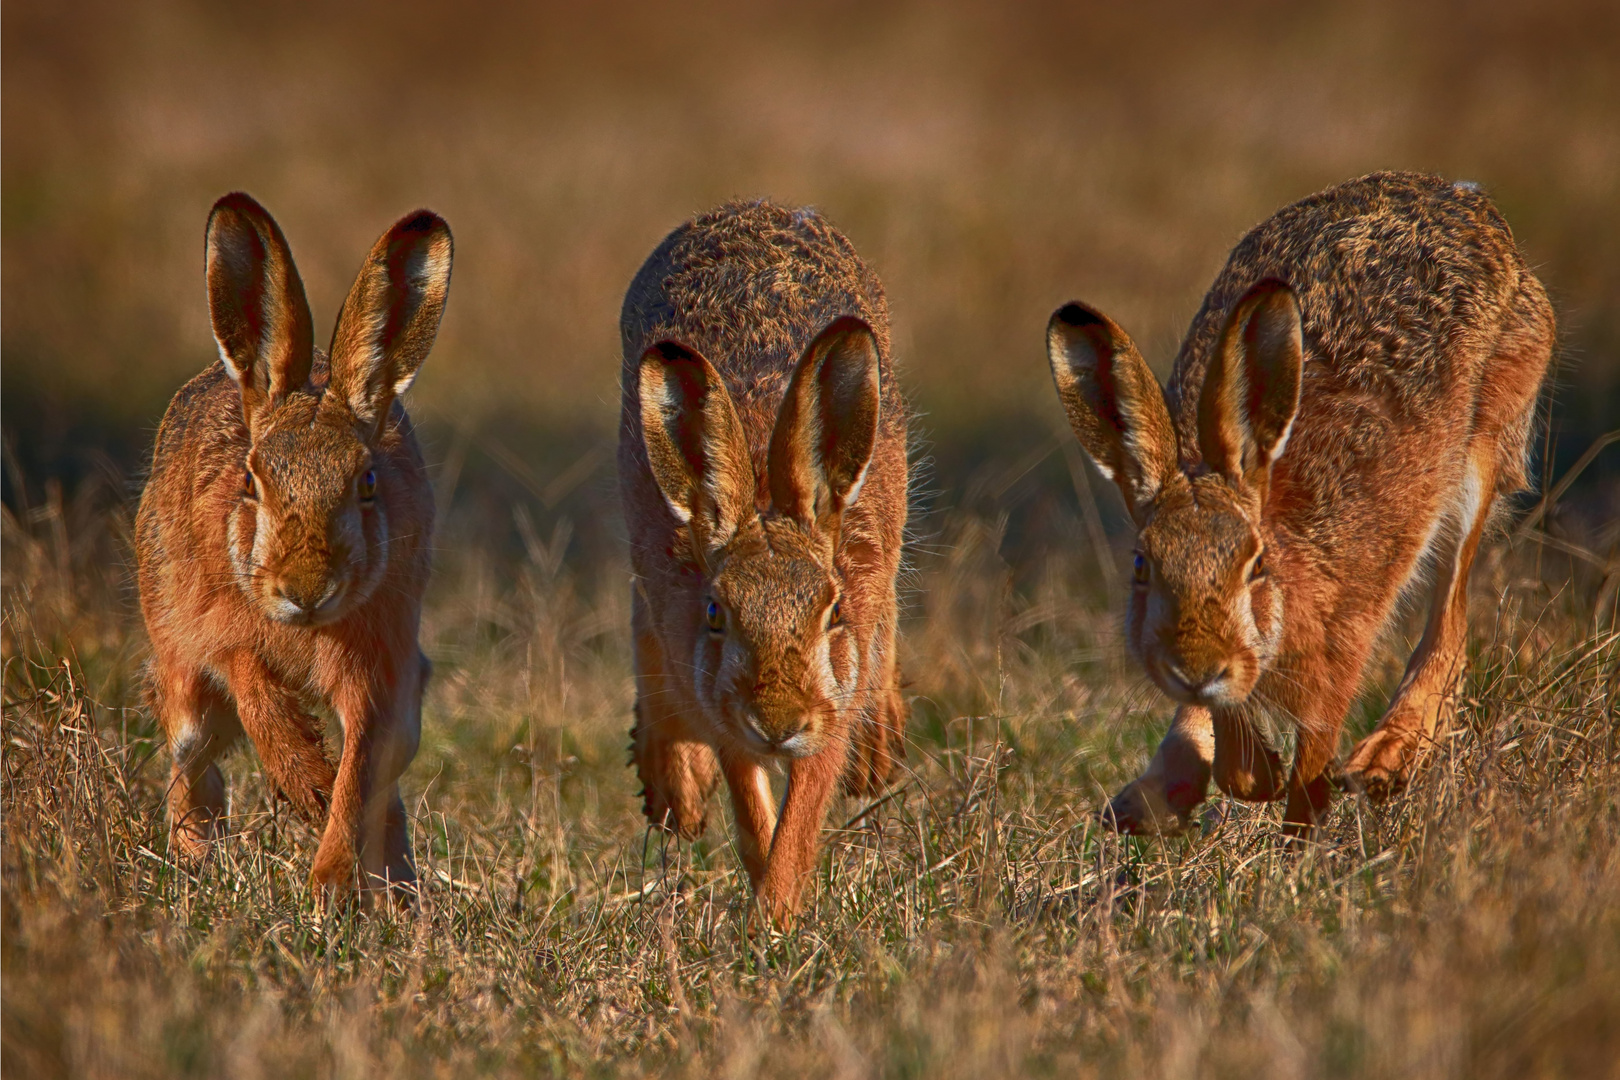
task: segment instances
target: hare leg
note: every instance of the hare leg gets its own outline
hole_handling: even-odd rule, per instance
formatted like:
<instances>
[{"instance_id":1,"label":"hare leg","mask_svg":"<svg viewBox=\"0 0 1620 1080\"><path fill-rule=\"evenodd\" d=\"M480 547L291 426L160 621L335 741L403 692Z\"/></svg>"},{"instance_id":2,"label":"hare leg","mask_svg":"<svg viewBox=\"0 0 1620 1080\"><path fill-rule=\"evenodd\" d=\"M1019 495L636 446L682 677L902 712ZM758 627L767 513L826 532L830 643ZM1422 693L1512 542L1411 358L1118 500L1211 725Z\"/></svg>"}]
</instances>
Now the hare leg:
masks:
<instances>
[{"instance_id":1,"label":"hare leg","mask_svg":"<svg viewBox=\"0 0 1620 1080\"><path fill-rule=\"evenodd\" d=\"M1235 798L1253 802L1267 802L1279 798L1284 791L1283 772L1280 755L1273 749L1243 711L1222 709L1214 714L1214 779L1222 791Z\"/></svg>"},{"instance_id":2,"label":"hare leg","mask_svg":"<svg viewBox=\"0 0 1620 1080\"><path fill-rule=\"evenodd\" d=\"M1101 813L1104 821L1122 833L1173 834L1185 828L1193 811L1206 797L1216 753L1215 735L1210 711L1198 706L1179 706L1169 729L1144 773L1121 790Z\"/></svg>"},{"instance_id":3,"label":"hare leg","mask_svg":"<svg viewBox=\"0 0 1620 1080\"><path fill-rule=\"evenodd\" d=\"M1435 540L1441 547L1430 615L1422 638L1379 726L1355 747L1343 771L1344 782L1376 799L1387 797L1403 783L1416 749L1431 742L1436 732L1455 712L1456 692L1466 660L1467 578L1494 500L1498 457L1493 440L1477 440L1472 444L1461 497L1448 522L1441 522L1442 534Z\"/></svg>"},{"instance_id":4,"label":"hare leg","mask_svg":"<svg viewBox=\"0 0 1620 1080\"><path fill-rule=\"evenodd\" d=\"M1332 760L1338 729L1351 702L1348 694L1338 705L1331 737L1323 730L1301 733L1287 787L1287 801L1284 813L1284 833L1289 836L1305 836L1320 820L1331 803L1331 785L1327 766Z\"/></svg>"},{"instance_id":5,"label":"hare leg","mask_svg":"<svg viewBox=\"0 0 1620 1080\"><path fill-rule=\"evenodd\" d=\"M409 886L415 883L416 875L411 857L409 820L399 793L396 774L386 812L383 835L383 855L384 875L390 882ZM431 662L424 656L419 656L420 677L414 699L410 701L405 731L411 741L408 747L402 745L398 750L405 755L399 766L400 773L413 760L420 740L422 702L432 670Z\"/></svg>"},{"instance_id":6,"label":"hare leg","mask_svg":"<svg viewBox=\"0 0 1620 1080\"><path fill-rule=\"evenodd\" d=\"M1308 687L1295 696L1294 716L1298 732L1297 746L1286 789L1287 801L1284 812L1284 833L1292 838L1306 835L1319 821L1331 803L1330 767L1347 712L1359 689L1360 678L1374 643L1370 632L1353 640L1340 640L1341 651L1334 660L1324 659Z\"/></svg>"},{"instance_id":7,"label":"hare leg","mask_svg":"<svg viewBox=\"0 0 1620 1080\"><path fill-rule=\"evenodd\" d=\"M1394 698L1378 727L1355 747L1344 771L1344 781L1378 799L1403 784L1414 755L1456 711L1456 691L1465 661L1467 588L1470 569L1497 496L1521 489L1526 483L1524 455L1540 387L1550 360L1555 336L1552 310L1543 290L1532 278L1516 300L1513 318L1486 364L1477 401L1465 475L1458 499L1437 540L1444 540L1429 621Z\"/></svg>"},{"instance_id":8,"label":"hare leg","mask_svg":"<svg viewBox=\"0 0 1620 1080\"><path fill-rule=\"evenodd\" d=\"M396 781L417 750L420 728L420 693L424 678L425 659L412 647L404 672L386 651L363 677L348 678L336 685L332 702L343 724L343 750L331 796L331 809L310 876L315 888L337 894L356 884L367 892L391 883L387 855L390 817L402 828L404 813ZM393 867L401 876L397 883L406 886L414 884L414 873L406 864Z\"/></svg>"},{"instance_id":9,"label":"hare leg","mask_svg":"<svg viewBox=\"0 0 1620 1080\"><path fill-rule=\"evenodd\" d=\"M226 807L223 777L215 761L238 737L242 729L225 695L201 672L177 670L159 661L152 684L158 718L173 759L168 795L172 842L183 857L197 859L206 853L209 843L218 837Z\"/></svg>"},{"instance_id":10,"label":"hare leg","mask_svg":"<svg viewBox=\"0 0 1620 1080\"><path fill-rule=\"evenodd\" d=\"M891 661L889 670L870 697L872 704L857 721L851 749L850 760L843 779L844 790L848 795L870 797L882 793L899 769L905 757L906 702L900 688L898 667ZM892 631L887 655L893 656Z\"/></svg>"},{"instance_id":11,"label":"hare leg","mask_svg":"<svg viewBox=\"0 0 1620 1080\"><path fill-rule=\"evenodd\" d=\"M759 904L778 929L785 929L797 914L806 880L814 871L819 853L821 833L827 811L843 770L848 750L846 741L839 740L810 756L794 760L790 766L788 788L771 847L765 874L757 890Z\"/></svg>"},{"instance_id":12,"label":"hare leg","mask_svg":"<svg viewBox=\"0 0 1620 1080\"><path fill-rule=\"evenodd\" d=\"M368 885L384 884L396 890L402 900L412 895L417 878L409 853L409 826L397 781L414 758L420 743L422 694L432 667L425 656L417 655L417 678L404 683L395 710L396 722L378 735L372 748L371 774L361 830L360 862Z\"/></svg>"},{"instance_id":13,"label":"hare leg","mask_svg":"<svg viewBox=\"0 0 1620 1080\"><path fill-rule=\"evenodd\" d=\"M228 679L240 719L272 781L303 818L318 828L325 820L333 789L334 769L326 755L320 722L303 709L296 695L289 691L257 657L245 651L237 653L229 666Z\"/></svg>"},{"instance_id":14,"label":"hare leg","mask_svg":"<svg viewBox=\"0 0 1620 1080\"><path fill-rule=\"evenodd\" d=\"M777 822L776 809L767 772L763 765L742 755L727 755L722 763L737 820L739 849L752 886L757 890L766 872Z\"/></svg>"},{"instance_id":15,"label":"hare leg","mask_svg":"<svg viewBox=\"0 0 1620 1080\"><path fill-rule=\"evenodd\" d=\"M688 699L668 672L663 652L646 611L646 601L637 587L632 596L632 622L637 699L635 703L632 754L643 788L644 812L650 823L693 841L706 829L706 804L717 783L717 764L713 750L691 730L683 705Z\"/></svg>"}]
</instances>

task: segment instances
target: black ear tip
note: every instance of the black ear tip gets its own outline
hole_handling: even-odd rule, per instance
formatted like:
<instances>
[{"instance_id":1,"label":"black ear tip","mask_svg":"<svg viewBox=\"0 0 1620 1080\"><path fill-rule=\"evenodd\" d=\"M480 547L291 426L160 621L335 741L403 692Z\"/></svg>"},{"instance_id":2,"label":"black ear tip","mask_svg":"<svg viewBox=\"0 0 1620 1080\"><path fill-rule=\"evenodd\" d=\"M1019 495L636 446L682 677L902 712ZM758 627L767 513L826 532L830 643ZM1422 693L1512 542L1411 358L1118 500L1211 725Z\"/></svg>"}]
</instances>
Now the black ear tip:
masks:
<instances>
[{"instance_id":1,"label":"black ear tip","mask_svg":"<svg viewBox=\"0 0 1620 1080\"><path fill-rule=\"evenodd\" d=\"M862 334L869 335L873 333L871 326L863 319L857 316L846 314L838 317L828 324L824 333L841 335L854 334Z\"/></svg>"},{"instance_id":2,"label":"black ear tip","mask_svg":"<svg viewBox=\"0 0 1620 1080\"><path fill-rule=\"evenodd\" d=\"M254 199L242 192L232 192L217 199L211 208L208 218L207 231L211 236L220 226L234 231L245 225L251 228L255 222L269 217L268 213Z\"/></svg>"},{"instance_id":3,"label":"black ear tip","mask_svg":"<svg viewBox=\"0 0 1620 1080\"><path fill-rule=\"evenodd\" d=\"M1292 287L1284 280L1274 277L1267 277L1256 283L1251 292L1258 297L1268 298L1280 295L1292 298L1294 294Z\"/></svg>"},{"instance_id":4,"label":"black ear tip","mask_svg":"<svg viewBox=\"0 0 1620 1080\"><path fill-rule=\"evenodd\" d=\"M240 213L267 213L261 204L247 193L240 191L234 191L224 195L215 201L211 213L217 213L223 210L228 210Z\"/></svg>"},{"instance_id":5,"label":"black ear tip","mask_svg":"<svg viewBox=\"0 0 1620 1080\"><path fill-rule=\"evenodd\" d=\"M675 342L665 341L657 343L654 348L665 362L675 362L686 358L688 352Z\"/></svg>"},{"instance_id":6,"label":"black ear tip","mask_svg":"<svg viewBox=\"0 0 1620 1080\"><path fill-rule=\"evenodd\" d=\"M1068 326L1077 328L1089 326L1101 325L1104 320L1097 313L1077 302L1071 302L1059 308L1054 314L1054 319Z\"/></svg>"},{"instance_id":7,"label":"black ear tip","mask_svg":"<svg viewBox=\"0 0 1620 1080\"><path fill-rule=\"evenodd\" d=\"M426 234L440 230L449 233L448 223L434 212L421 208L401 219L396 226L396 231L422 234Z\"/></svg>"}]
</instances>

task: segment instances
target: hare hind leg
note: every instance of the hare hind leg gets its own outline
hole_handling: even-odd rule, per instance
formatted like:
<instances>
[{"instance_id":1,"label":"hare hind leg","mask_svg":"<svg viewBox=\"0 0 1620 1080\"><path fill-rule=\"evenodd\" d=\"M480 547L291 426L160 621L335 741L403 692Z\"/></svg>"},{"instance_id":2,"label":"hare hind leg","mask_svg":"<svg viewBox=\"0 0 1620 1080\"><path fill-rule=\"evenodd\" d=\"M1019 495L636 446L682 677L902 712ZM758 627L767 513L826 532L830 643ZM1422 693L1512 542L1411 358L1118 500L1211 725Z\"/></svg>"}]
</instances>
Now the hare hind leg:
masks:
<instances>
[{"instance_id":1,"label":"hare hind leg","mask_svg":"<svg viewBox=\"0 0 1620 1080\"><path fill-rule=\"evenodd\" d=\"M1457 691L1466 661L1467 593L1469 574L1496 495L1498 456L1494 439L1475 439L1471 444L1463 488L1450 520L1442 523L1431 611L1422 637L1379 725L1354 748L1341 774L1345 783L1379 801L1402 786L1417 751L1432 743L1436 733L1455 713Z\"/></svg>"},{"instance_id":2,"label":"hare hind leg","mask_svg":"<svg viewBox=\"0 0 1620 1080\"><path fill-rule=\"evenodd\" d=\"M634 589L632 599L632 624L636 694L632 755L643 789L643 811L649 823L695 841L706 830L706 805L718 781L718 765L713 749L692 730L682 706L690 696L682 693L677 680L670 675L662 648L652 628L646 601L639 588Z\"/></svg>"},{"instance_id":3,"label":"hare hind leg","mask_svg":"<svg viewBox=\"0 0 1620 1080\"><path fill-rule=\"evenodd\" d=\"M154 672L153 687L156 709L173 761L167 796L173 843L184 858L197 859L205 854L211 841L218 838L226 808L224 780L215 760L239 737L242 729L227 697L201 672L175 670L160 662Z\"/></svg>"},{"instance_id":4,"label":"hare hind leg","mask_svg":"<svg viewBox=\"0 0 1620 1080\"><path fill-rule=\"evenodd\" d=\"M368 884L389 887L400 901L412 899L417 878L410 852L409 822L399 788L399 778L414 758L420 745L422 699L432 670L428 658L418 653L415 682L402 686L394 715L398 718L393 728L374 739L371 751L370 775L361 836L360 862Z\"/></svg>"},{"instance_id":5,"label":"hare hind leg","mask_svg":"<svg viewBox=\"0 0 1620 1080\"><path fill-rule=\"evenodd\" d=\"M1342 775L1346 783L1376 799L1385 797L1405 782L1415 751L1432 742L1435 732L1455 714L1456 694L1466 658L1467 590L1470 570L1497 497L1521 489L1525 485L1524 456L1535 402L1551 356L1553 337L1552 312L1538 285L1520 295L1515 321L1489 362L1476 406L1463 484L1449 520L1441 523L1439 562L1428 624L1392 701L1378 727L1355 747Z\"/></svg>"}]
</instances>

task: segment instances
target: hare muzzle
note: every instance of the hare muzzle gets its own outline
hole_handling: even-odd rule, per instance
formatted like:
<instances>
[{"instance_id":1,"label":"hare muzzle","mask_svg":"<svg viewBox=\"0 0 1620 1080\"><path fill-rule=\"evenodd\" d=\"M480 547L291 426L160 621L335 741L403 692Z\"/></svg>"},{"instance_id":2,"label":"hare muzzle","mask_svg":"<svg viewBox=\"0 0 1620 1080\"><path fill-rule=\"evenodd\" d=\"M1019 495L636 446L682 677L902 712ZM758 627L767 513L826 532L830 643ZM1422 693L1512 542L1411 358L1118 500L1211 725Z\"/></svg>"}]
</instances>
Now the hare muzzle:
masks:
<instances>
[{"instance_id":1,"label":"hare muzzle","mask_svg":"<svg viewBox=\"0 0 1620 1080\"><path fill-rule=\"evenodd\" d=\"M1182 492L1172 492L1141 535L1134 594L1128 619L1128 641L1152 679L1172 698L1187 705L1230 707L1246 701L1275 647L1275 639L1281 628L1280 593L1265 570L1261 538L1232 494L1211 478L1198 478Z\"/></svg>"},{"instance_id":2,"label":"hare muzzle","mask_svg":"<svg viewBox=\"0 0 1620 1080\"><path fill-rule=\"evenodd\" d=\"M716 683L718 711L742 743L757 754L790 759L812 755L823 747L826 731L836 718L835 701L843 696L844 685L853 683L852 658L825 638L805 650L796 639L791 645L762 634L753 636L753 644L734 643L723 660Z\"/></svg>"},{"instance_id":3,"label":"hare muzzle","mask_svg":"<svg viewBox=\"0 0 1620 1080\"><path fill-rule=\"evenodd\" d=\"M275 431L250 453L251 494L243 501L240 533L249 538L246 558L238 558L248 592L268 618L293 625L325 625L336 621L367 595L386 565L382 512L375 497L363 498L357 478L376 474L369 469L371 456L360 439L341 427L305 420L316 399L296 401L282 411L294 413L287 429Z\"/></svg>"}]
</instances>

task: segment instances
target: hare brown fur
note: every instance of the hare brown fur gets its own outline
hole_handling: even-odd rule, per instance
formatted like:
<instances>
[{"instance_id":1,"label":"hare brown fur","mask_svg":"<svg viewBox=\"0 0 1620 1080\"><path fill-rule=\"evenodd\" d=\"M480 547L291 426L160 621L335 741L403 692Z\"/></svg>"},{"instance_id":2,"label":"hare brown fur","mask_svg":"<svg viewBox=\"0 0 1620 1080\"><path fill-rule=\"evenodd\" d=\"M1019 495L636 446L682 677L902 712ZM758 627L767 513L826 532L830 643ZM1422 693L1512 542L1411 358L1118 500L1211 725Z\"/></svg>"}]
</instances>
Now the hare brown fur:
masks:
<instances>
[{"instance_id":1,"label":"hare brown fur","mask_svg":"<svg viewBox=\"0 0 1620 1080\"><path fill-rule=\"evenodd\" d=\"M1465 656L1467 580L1483 532L1503 498L1527 486L1526 450L1535 404L1554 346L1554 318L1543 287L1526 265L1503 218L1478 187L1415 174L1381 173L1344 183L1279 211L1239 242L1196 315L1163 394L1127 334L1105 316L1079 303L1060 308L1048 326L1054 380L1080 442L1121 488L1139 531L1127 646L1155 682L1181 706L1149 769L1115 798L1106 813L1121 829L1151 831L1181 828L1214 782L1236 798L1288 798L1284 821L1294 832L1311 826L1326 808L1337 739L1374 645L1405 589L1429 577L1432 600L1425 631L1379 726L1355 746L1341 776L1376 798L1402 784L1418 754L1453 714ZM1288 779L1255 722L1264 714L1296 725L1297 751Z\"/></svg>"},{"instance_id":2,"label":"hare brown fur","mask_svg":"<svg viewBox=\"0 0 1620 1080\"><path fill-rule=\"evenodd\" d=\"M633 752L649 821L691 839L704 832L706 801L723 774L735 806L740 852L762 908L779 927L792 919L817 860L821 828L835 787L870 794L888 782L903 754L905 711L895 660L896 586L907 507L907 415L890 360L886 302L879 281L842 235L813 211L747 201L725 205L676 229L649 257L627 291L621 321L624 363L619 471L633 567L632 615L637 686ZM788 782L779 817L766 767L774 760L787 764Z\"/></svg>"},{"instance_id":3,"label":"hare brown fur","mask_svg":"<svg viewBox=\"0 0 1620 1080\"><path fill-rule=\"evenodd\" d=\"M173 841L183 855L198 858L221 832L226 792L216 760L245 728L276 786L304 818L323 830L311 882L324 895L415 882L397 779L415 754L428 664L417 643L421 602L429 571L434 505L420 450L398 395L408 387L433 343L448 290L453 241L443 220L423 210L401 220L374 246L340 312L329 358L313 348L310 309L285 239L268 212L245 194L219 199L209 219L206 246L210 316L221 359L178 391L163 420L135 525L141 604L152 646L151 695L173 759L168 797ZM342 753L335 767L326 754L316 705L328 706L344 726Z\"/></svg>"}]
</instances>

